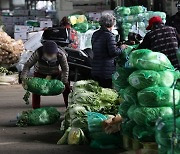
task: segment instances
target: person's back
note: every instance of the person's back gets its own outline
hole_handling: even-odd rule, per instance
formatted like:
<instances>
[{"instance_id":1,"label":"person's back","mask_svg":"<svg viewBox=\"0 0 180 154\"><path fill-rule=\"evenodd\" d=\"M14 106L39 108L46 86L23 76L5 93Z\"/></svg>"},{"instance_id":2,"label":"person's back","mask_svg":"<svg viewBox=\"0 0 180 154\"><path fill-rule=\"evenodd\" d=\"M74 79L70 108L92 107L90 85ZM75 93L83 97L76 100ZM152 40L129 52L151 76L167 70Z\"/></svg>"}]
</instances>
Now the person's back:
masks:
<instances>
[{"instance_id":1,"label":"person's back","mask_svg":"<svg viewBox=\"0 0 180 154\"><path fill-rule=\"evenodd\" d=\"M178 61L176 53L178 49L178 43L177 34L175 28L168 26L164 26L164 24L158 24L152 31L147 34L149 36L150 40L150 49L154 51L164 53L170 60L172 64L176 67L178 67Z\"/></svg>"},{"instance_id":2,"label":"person's back","mask_svg":"<svg viewBox=\"0 0 180 154\"><path fill-rule=\"evenodd\" d=\"M117 53L113 51L112 50L116 49L114 48L115 44L111 44L116 42L113 41L112 43L110 38L114 37L112 33L106 29L101 28L101 29L95 32L92 37L92 48L94 56L92 66L92 73L97 76L103 76L106 78L111 78L112 74L114 71L115 70L114 59L117 55ZM112 40L114 40L113 38Z\"/></svg>"}]
</instances>

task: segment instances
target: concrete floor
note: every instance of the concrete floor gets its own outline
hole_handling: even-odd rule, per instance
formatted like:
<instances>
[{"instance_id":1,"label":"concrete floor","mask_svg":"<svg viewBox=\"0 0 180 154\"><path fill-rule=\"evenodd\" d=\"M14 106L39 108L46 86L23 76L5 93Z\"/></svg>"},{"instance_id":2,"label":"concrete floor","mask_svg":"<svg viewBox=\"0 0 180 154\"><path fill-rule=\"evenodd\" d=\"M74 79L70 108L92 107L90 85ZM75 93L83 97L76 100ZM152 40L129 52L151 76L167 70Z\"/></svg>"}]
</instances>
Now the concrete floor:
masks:
<instances>
[{"instance_id":1,"label":"concrete floor","mask_svg":"<svg viewBox=\"0 0 180 154\"><path fill-rule=\"evenodd\" d=\"M60 122L53 125L45 126L32 127L28 127L22 128L16 127L14 120L16 119L17 114L25 110L31 109L31 105L26 105L22 99L24 94L24 91L20 85L15 85L11 86L0 86L0 154L39 154L61 154L59 153L66 154L92 154L90 153L97 154L120 154L121 149L113 150L102 150L92 149L88 146L82 146L56 145L56 144L60 137L59 130L60 126ZM63 114L65 110L63 103L62 96L58 96L56 97L43 97L42 102L42 106L50 106L57 107L59 111Z\"/></svg>"}]
</instances>

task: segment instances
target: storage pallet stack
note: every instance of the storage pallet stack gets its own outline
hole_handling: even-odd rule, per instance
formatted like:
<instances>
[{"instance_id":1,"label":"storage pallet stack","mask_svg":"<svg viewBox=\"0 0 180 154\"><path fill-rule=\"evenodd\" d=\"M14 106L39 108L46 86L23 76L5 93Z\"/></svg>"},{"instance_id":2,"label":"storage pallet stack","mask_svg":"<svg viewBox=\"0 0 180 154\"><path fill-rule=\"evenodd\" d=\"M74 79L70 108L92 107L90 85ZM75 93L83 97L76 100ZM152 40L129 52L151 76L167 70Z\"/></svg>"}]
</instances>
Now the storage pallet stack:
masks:
<instances>
[{"instance_id":1,"label":"storage pallet stack","mask_svg":"<svg viewBox=\"0 0 180 154\"><path fill-rule=\"evenodd\" d=\"M113 81L115 89L118 90L124 101L119 108L119 114L123 117L124 121L122 124L122 133L126 136L123 140L127 142L124 147L134 149L134 147L139 148L149 145L156 147L153 143L155 141L155 137L156 123L159 118L172 117L173 115L173 101L175 101L175 105L178 106L180 105L180 92L177 86L175 90L173 85L175 81L179 79L180 75L179 71L175 71L175 70L168 59L165 55L161 53L155 52L145 49L132 51L132 52L129 56L128 65L124 65L118 66L117 70L113 76ZM159 134L158 139L162 141ZM176 96L173 100L173 93ZM162 130L157 133L161 134ZM131 142L131 146L130 146L128 142ZM125 67L129 66L129 68ZM179 144L179 138L178 141Z\"/></svg>"}]
</instances>

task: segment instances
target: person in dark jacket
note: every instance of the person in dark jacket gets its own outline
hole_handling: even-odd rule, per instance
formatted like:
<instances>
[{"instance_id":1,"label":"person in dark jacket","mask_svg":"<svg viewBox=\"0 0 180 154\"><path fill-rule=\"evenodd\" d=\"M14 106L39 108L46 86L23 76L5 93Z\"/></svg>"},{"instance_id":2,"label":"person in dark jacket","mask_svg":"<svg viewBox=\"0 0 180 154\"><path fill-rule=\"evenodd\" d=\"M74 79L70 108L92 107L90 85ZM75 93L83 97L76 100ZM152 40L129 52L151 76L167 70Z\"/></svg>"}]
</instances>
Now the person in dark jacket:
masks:
<instances>
[{"instance_id":1,"label":"person in dark jacket","mask_svg":"<svg viewBox=\"0 0 180 154\"><path fill-rule=\"evenodd\" d=\"M64 101L67 108L68 104L68 96L70 92L70 86L68 80L69 72L69 68L66 55L64 53L61 49L59 49L56 43L52 41L48 41L44 43L42 47L41 47L36 51L34 52L30 58L25 64L21 76L22 74L22 81L27 78L27 76L30 70L30 68L34 66L35 70L34 73L34 77L44 78L53 79L57 79L62 81L65 85L65 90L63 93ZM40 108L40 95L34 94L32 96L32 105L33 109Z\"/></svg>"},{"instance_id":2,"label":"person in dark jacket","mask_svg":"<svg viewBox=\"0 0 180 154\"><path fill-rule=\"evenodd\" d=\"M122 48L125 48L125 45L124 45L120 48L116 46L115 37L111 31L112 31L113 27L115 24L115 18L113 15L106 13L108 14L105 14L101 17L100 22L101 28L93 34L92 39L92 48L94 55L92 63L92 75L93 79L99 83L99 85L105 88L112 88L112 74L114 73L115 69L115 57L116 57L121 54Z\"/></svg>"},{"instance_id":3,"label":"person in dark jacket","mask_svg":"<svg viewBox=\"0 0 180 154\"><path fill-rule=\"evenodd\" d=\"M177 56L177 52L179 45L179 38L177 32L175 28L169 26L165 26L162 21L162 19L158 16L154 16L156 17L152 17L149 21L149 25L147 28L147 30L152 30L146 34L142 43L140 44L139 49L149 49L156 52L160 52L166 55L169 59L174 67L178 69L180 68Z\"/></svg>"},{"instance_id":4,"label":"person in dark jacket","mask_svg":"<svg viewBox=\"0 0 180 154\"><path fill-rule=\"evenodd\" d=\"M176 28L177 31L179 36L180 36L180 1L178 1L177 5L176 3L178 11L176 14L169 18L169 20L167 20L166 25L171 26L175 28Z\"/></svg>"}]
</instances>

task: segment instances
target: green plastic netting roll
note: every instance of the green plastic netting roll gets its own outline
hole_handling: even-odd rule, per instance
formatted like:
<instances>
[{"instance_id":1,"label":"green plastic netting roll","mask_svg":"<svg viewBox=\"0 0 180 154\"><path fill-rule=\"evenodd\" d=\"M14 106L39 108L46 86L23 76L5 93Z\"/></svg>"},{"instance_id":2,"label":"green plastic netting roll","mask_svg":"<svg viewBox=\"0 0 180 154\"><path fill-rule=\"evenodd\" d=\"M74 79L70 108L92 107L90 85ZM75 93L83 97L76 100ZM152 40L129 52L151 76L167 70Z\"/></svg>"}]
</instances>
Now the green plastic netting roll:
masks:
<instances>
[{"instance_id":1,"label":"green plastic netting roll","mask_svg":"<svg viewBox=\"0 0 180 154\"><path fill-rule=\"evenodd\" d=\"M173 104L173 90L172 88L162 87L151 87L144 89L138 92L138 101L141 106L148 107L159 107L172 106ZM175 90L175 104L178 105L180 101L180 92L179 90Z\"/></svg>"},{"instance_id":2,"label":"green plastic netting roll","mask_svg":"<svg viewBox=\"0 0 180 154\"><path fill-rule=\"evenodd\" d=\"M32 92L32 93L44 96L50 96L57 95L61 94L64 90L65 86L64 85L61 81L57 80L50 80L39 78L33 77L35 78L30 78L26 79L25 84L25 90Z\"/></svg>"},{"instance_id":3,"label":"green plastic netting roll","mask_svg":"<svg viewBox=\"0 0 180 154\"><path fill-rule=\"evenodd\" d=\"M129 59L130 64L131 66L141 70L143 69L146 70L163 71L169 69L175 70L168 58L163 54L159 52L152 52L151 50L145 49L139 49L141 50L136 50L131 52Z\"/></svg>"}]
</instances>

